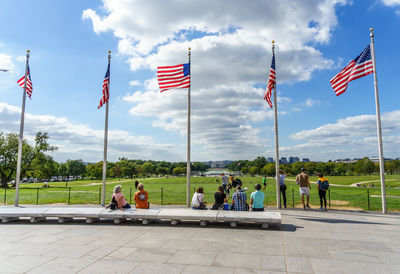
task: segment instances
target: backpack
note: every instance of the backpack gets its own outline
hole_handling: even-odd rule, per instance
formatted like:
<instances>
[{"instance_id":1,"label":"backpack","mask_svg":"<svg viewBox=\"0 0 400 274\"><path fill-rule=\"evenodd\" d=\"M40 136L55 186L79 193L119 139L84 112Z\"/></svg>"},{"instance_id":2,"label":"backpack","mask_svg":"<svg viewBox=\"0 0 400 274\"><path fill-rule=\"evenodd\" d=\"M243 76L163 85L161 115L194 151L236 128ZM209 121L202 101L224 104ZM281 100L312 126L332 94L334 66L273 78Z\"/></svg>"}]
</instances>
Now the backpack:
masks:
<instances>
[{"instance_id":1,"label":"backpack","mask_svg":"<svg viewBox=\"0 0 400 274\"><path fill-rule=\"evenodd\" d=\"M321 189L325 191L327 191L329 188L329 183L326 179L325 181L322 181L321 184Z\"/></svg>"}]
</instances>

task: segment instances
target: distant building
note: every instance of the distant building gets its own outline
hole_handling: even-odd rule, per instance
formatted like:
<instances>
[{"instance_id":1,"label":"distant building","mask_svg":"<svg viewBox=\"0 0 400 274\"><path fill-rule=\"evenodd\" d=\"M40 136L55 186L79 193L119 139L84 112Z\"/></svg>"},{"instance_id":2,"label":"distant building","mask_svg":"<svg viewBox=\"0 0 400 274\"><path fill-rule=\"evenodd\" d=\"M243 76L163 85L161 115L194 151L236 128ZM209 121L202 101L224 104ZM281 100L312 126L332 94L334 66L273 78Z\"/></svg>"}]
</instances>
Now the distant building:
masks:
<instances>
[{"instance_id":1,"label":"distant building","mask_svg":"<svg viewBox=\"0 0 400 274\"><path fill-rule=\"evenodd\" d=\"M268 163L273 163L274 161L275 160L271 157L268 157L267 160Z\"/></svg>"},{"instance_id":2,"label":"distant building","mask_svg":"<svg viewBox=\"0 0 400 274\"><path fill-rule=\"evenodd\" d=\"M289 164L296 163L294 162L299 162L300 161L299 157L294 157L290 156L289 159Z\"/></svg>"},{"instance_id":3,"label":"distant building","mask_svg":"<svg viewBox=\"0 0 400 274\"><path fill-rule=\"evenodd\" d=\"M222 161L213 161L211 164L211 168L225 168L226 166L226 164Z\"/></svg>"},{"instance_id":4,"label":"distant building","mask_svg":"<svg viewBox=\"0 0 400 274\"><path fill-rule=\"evenodd\" d=\"M310 162L309 158L302 158L302 162Z\"/></svg>"},{"instance_id":5,"label":"distant building","mask_svg":"<svg viewBox=\"0 0 400 274\"><path fill-rule=\"evenodd\" d=\"M281 157L281 159L279 161L280 164L287 164L287 158L285 157Z\"/></svg>"}]
</instances>

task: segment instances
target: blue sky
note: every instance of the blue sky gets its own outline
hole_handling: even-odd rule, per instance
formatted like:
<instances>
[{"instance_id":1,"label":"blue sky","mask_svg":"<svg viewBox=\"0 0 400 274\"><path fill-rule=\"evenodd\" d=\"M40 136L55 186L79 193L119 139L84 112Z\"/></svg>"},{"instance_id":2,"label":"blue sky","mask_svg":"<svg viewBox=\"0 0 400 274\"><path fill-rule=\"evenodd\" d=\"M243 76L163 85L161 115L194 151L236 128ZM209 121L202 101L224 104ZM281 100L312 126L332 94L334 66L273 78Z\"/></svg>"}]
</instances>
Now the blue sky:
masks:
<instances>
[{"instance_id":1,"label":"blue sky","mask_svg":"<svg viewBox=\"0 0 400 274\"><path fill-rule=\"evenodd\" d=\"M0 68L9 69L6 73L0 71L0 132L18 132L22 90L15 82L24 74L24 56L27 49L31 49L30 68L34 87L32 100L27 99L26 112L25 135L30 141L38 130L49 132L51 142L60 148L52 155L56 160L81 159L88 161L101 161L105 109L97 109L107 62L107 51L112 50L111 69L111 83L109 160L114 161L121 157L175 161L186 161L186 90L172 90L159 94L154 72L158 65L172 65L187 62L187 48L192 46L192 160L252 159L258 156L274 156L273 125L273 112L262 99L271 60L271 40L276 40L277 83L281 156L295 156L320 160L377 155L375 107L372 75L351 82L345 94L336 97L328 81L369 44L369 28L374 26L377 65L384 141L384 156L396 158L400 156L400 108L396 65L400 60L397 35L400 24L400 0L336 1L252 1L250 6L244 1L118 1L114 0L68 1L0 1Z\"/></svg>"}]
</instances>

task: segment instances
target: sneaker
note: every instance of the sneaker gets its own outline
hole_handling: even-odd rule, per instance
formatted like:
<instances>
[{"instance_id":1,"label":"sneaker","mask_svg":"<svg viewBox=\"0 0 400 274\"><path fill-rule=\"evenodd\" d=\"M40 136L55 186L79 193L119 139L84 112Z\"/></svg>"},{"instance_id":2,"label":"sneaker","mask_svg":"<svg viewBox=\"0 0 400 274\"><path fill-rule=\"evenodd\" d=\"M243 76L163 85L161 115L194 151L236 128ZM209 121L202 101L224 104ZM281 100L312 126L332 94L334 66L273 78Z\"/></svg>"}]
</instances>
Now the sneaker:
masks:
<instances>
[{"instance_id":1,"label":"sneaker","mask_svg":"<svg viewBox=\"0 0 400 274\"><path fill-rule=\"evenodd\" d=\"M327 211L327 208L325 206L324 210Z\"/></svg>"},{"instance_id":2,"label":"sneaker","mask_svg":"<svg viewBox=\"0 0 400 274\"><path fill-rule=\"evenodd\" d=\"M310 208L309 204L305 205L308 207L306 208Z\"/></svg>"},{"instance_id":3,"label":"sneaker","mask_svg":"<svg viewBox=\"0 0 400 274\"><path fill-rule=\"evenodd\" d=\"M303 203L303 210L306 210L306 207Z\"/></svg>"},{"instance_id":4,"label":"sneaker","mask_svg":"<svg viewBox=\"0 0 400 274\"><path fill-rule=\"evenodd\" d=\"M320 209L322 212L323 208L324 207L320 207L319 211Z\"/></svg>"}]
</instances>

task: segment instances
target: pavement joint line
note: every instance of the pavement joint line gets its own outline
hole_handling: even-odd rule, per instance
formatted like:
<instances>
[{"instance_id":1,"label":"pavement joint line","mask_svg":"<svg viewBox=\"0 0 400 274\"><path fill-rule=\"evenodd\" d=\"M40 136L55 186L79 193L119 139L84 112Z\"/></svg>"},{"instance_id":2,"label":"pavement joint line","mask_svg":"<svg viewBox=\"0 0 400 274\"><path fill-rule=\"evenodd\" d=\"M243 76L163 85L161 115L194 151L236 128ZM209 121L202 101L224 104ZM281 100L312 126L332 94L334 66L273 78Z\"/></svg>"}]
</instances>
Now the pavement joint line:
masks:
<instances>
[{"instance_id":1,"label":"pavement joint line","mask_svg":"<svg viewBox=\"0 0 400 274\"><path fill-rule=\"evenodd\" d=\"M280 228L281 233L281 237L282 245L283 253L285 264L286 273L288 273L288 268L287 263L286 252L285 245L284 236L282 228L282 223L281 226L281 230Z\"/></svg>"},{"instance_id":2,"label":"pavement joint line","mask_svg":"<svg viewBox=\"0 0 400 274\"><path fill-rule=\"evenodd\" d=\"M34 269L39 267L49 262L56 260L58 257L54 257L54 258L48 261L44 262L43 263L28 270L24 272L24 273L34 270Z\"/></svg>"}]
</instances>

